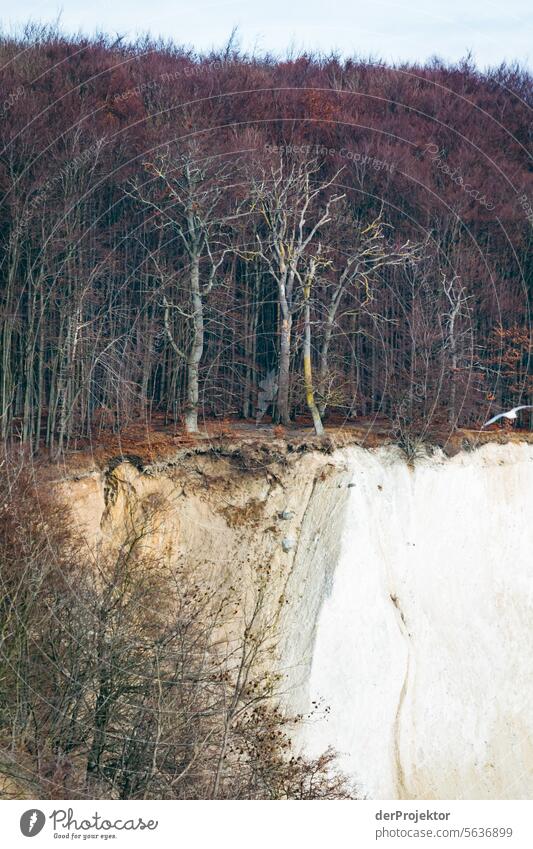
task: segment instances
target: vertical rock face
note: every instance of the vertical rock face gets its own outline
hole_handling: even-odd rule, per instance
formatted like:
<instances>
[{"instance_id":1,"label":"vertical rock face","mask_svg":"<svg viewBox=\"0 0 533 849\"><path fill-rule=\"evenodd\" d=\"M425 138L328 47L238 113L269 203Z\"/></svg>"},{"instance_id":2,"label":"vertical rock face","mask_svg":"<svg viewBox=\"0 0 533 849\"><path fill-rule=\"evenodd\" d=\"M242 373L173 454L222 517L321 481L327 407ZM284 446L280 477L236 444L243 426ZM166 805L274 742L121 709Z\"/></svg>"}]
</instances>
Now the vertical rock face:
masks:
<instances>
[{"instance_id":1,"label":"vertical rock face","mask_svg":"<svg viewBox=\"0 0 533 849\"><path fill-rule=\"evenodd\" d=\"M130 528L154 515L149 544L158 555L241 589L242 601L231 627L236 634L243 628L257 574L268 574L270 601L265 614L277 630L277 659L285 678L283 698L291 710L309 716L298 733L297 744L313 754L332 746L340 753L342 767L354 777L365 794L374 798L531 798L533 794L533 645L532 632L533 578L533 445L491 445L447 459L440 453L409 466L397 450L388 447L373 452L350 446L327 456L313 451L252 474L238 471L222 458L194 458L186 463L140 470L126 463L113 469L104 482L100 475L67 485L67 496L77 521L93 545L119 545Z\"/></svg>"},{"instance_id":2,"label":"vertical rock face","mask_svg":"<svg viewBox=\"0 0 533 849\"><path fill-rule=\"evenodd\" d=\"M413 470L391 449L371 453L355 448L343 452L350 474L346 501L340 512L314 505L315 518L307 514L292 576L293 604L283 628L293 639L285 654L289 676L288 699L292 707L305 711L317 703L317 715L300 731L300 744L314 753L332 745L340 752L343 767L358 779L363 790L373 798L530 798L533 794L532 631L533 569L533 447L529 445L487 446L474 453L419 461ZM315 550L305 529L307 520L325 537L323 549Z\"/></svg>"}]
</instances>

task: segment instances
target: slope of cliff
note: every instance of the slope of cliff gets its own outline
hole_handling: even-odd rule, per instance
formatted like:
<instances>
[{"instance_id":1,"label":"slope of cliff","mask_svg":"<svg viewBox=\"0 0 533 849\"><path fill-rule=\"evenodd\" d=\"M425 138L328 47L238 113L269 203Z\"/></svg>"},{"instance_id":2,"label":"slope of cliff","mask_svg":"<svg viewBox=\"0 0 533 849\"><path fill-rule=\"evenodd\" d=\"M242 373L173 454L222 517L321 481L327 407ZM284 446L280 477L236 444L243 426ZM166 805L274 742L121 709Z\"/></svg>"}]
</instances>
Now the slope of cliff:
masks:
<instances>
[{"instance_id":1,"label":"slope of cliff","mask_svg":"<svg viewBox=\"0 0 533 849\"><path fill-rule=\"evenodd\" d=\"M533 524L530 517L533 494L533 448L532 444L492 444L448 458L438 451L409 465L394 446L370 450L348 445L329 454L312 451L242 465L236 457L195 456L138 469L128 461L61 485L92 547L116 545L149 514L157 517L148 534L149 544L163 557L184 562L217 582L239 585L242 600L231 627L244 629L259 574L267 577L268 595L265 615L276 634L277 650L271 662L283 675L281 697L290 709L306 716L295 743L313 754L331 745L339 751L342 766L372 798L530 798L533 793L533 719L530 715L532 638L531 633Z\"/></svg>"}]
</instances>

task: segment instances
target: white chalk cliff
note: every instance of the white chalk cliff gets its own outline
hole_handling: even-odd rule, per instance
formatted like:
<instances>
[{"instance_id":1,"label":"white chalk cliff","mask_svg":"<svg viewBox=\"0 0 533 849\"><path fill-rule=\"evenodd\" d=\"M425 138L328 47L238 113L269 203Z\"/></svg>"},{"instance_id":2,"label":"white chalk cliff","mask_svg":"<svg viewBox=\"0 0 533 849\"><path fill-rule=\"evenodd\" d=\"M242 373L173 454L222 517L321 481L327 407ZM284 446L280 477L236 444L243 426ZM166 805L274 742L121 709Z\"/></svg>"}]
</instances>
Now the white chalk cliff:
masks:
<instances>
[{"instance_id":1,"label":"white chalk cliff","mask_svg":"<svg viewBox=\"0 0 533 849\"><path fill-rule=\"evenodd\" d=\"M282 588L287 600L279 620L279 662L285 676L284 698L289 708L309 715L315 702L317 709L299 729L296 745L314 754L332 745L340 754L342 768L353 776L366 796L378 799L533 798L533 520L533 444L492 444L448 458L439 452L408 465L398 450L391 447L369 451L355 446L342 448L329 455L311 454L294 457L285 471L232 481L231 471L216 468L223 460L210 461L211 483L202 489L183 481L179 467L145 474L124 465L113 471L119 494L105 507L99 481L69 483L71 499L93 540L116 532L128 499L157 493L166 499L164 527L158 545L170 557L186 557L242 578L269 559L275 596ZM235 511L241 511L241 521L235 523ZM253 521L246 518L252 504Z\"/></svg>"},{"instance_id":2,"label":"white chalk cliff","mask_svg":"<svg viewBox=\"0 0 533 849\"><path fill-rule=\"evenodd\" d=\"M285 625L290 637L286 652L294 664L304 655L309 661L291 700L304 711L313 702L330 708L323 718L308 723L301 734L304 747L317 752L332 744L341 754L343 768L360 779L362 787L372 798L530 798L533 794L533 620L533 446L488 446L476 452L417 461L413 470L393 451L365 452L355 449L347 450L348 482L346 502L316 508L304 519L305 546L298 553L292 578L300 606L292 611L293 626Z\"/></svg>"}]
</instances>

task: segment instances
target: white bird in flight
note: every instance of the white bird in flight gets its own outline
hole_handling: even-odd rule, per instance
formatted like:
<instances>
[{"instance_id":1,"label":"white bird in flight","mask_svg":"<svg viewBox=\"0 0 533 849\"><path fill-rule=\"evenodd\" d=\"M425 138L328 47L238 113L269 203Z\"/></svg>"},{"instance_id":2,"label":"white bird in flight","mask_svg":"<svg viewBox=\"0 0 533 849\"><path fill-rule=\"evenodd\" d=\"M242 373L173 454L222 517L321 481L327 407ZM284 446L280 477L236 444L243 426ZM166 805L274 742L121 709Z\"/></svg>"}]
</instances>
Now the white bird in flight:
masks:
<instances>
[{"instance_id":1,"label":"white bird in flight","mask_svg":"<svg viewBox=\"0 0 533 849\"><path fill-rule=\"evenodd\" d=\"M486 427L491 424L495 422L501 418L505 418L512 421L516 420L517 414L520 410L529 409L533 409L533 405L522 405L511 409L511 410L498 414L483 424L482 428Z\"/></svg>"}]
</instances>

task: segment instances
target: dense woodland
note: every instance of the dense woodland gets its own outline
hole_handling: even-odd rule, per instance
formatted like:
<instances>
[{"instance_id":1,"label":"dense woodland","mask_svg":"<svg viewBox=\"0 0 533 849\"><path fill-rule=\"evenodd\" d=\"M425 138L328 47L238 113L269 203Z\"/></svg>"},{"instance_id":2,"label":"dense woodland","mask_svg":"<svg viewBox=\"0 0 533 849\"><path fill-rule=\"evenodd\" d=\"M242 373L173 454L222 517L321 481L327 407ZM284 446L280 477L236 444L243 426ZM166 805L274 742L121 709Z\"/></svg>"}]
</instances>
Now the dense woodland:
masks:
<instances>
[{"instance_id":1,"label":"dense woodland","mask_svg":"<svg viewBox=\"0 0 533 849\"><path fill-rule=\"evenodd\" d=\"M379 419L395 438L479 425L497 408L532 403L530 310L532 279L531 75L521 67L505 66L481 73L471 61L388 67L377 61L310 55L246 56L231 42L219 53L202 56L168 43L65 36L52 28L31 26L18 37L0 36L0 439L0 552L0 795L5 798L178 798L340 799L357 796L329 750L312 760L291 752L293 726L313 718L287 716L279 709L282 679L270 670L275 638L264 609L269 564L258 564L253 599L240 638L227 639L239 603L233 589L190 575L186 565L155 557L148 543L160 505L114 550L90 551L62 504L35 484L27 455L45 451L51 458L139 426L194 434L213 419L323 428Z\"/></svg>"},{"instance_id":2,"label":"dense woodland","mask_svg":"<svg viewBox=\"0 0 533 849\"><path fill-rule=\"evenodd\" d=\"M531 76L519 67L503 66L482 74L468 58L455 67L434 61L422 66L386 67L377 62L304 55L282 58L244 56L230 44L218 54L199 56L171 44L66 37L52 30L31 27L18 38L4 36L0 42L0 357L0 436L58 456L89 437L158 419L194 432L206 417L309 423L320 433L324 425L378 416L413 427L428 421L439 427L478 426L496 406L532 403L530 303L531 291Z\"/></svg>"}]
</instances>

